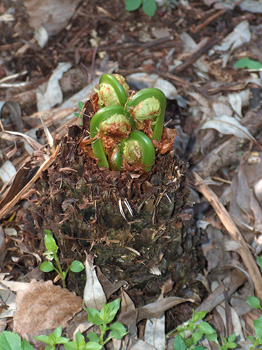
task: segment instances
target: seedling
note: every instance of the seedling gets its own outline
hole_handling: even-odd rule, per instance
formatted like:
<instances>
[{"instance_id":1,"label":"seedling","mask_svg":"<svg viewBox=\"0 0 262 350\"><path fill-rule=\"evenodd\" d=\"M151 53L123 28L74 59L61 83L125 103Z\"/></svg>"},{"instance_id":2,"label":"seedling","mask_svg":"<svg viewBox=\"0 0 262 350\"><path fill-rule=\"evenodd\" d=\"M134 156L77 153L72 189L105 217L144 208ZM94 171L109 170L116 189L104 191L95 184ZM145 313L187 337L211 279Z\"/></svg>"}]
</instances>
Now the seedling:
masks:
<instances>
[{"instance_id":1,"label":"seedling","mask_svg":"<svg viewBox=\"0 0 262 350\"><path fill-rule=\"evenodd\" d=\"M236 68L245 68L253 70L260 70L262 68L262 64L260 62L253 60L252 60L247 57L245 57L240 59L234 64L235 69Z\"/></svg>"},{"instance_id":2,"label":"seedling","mask_svg":"<svg viewBox=\"0 0 262 350\"><path fill-rule=\"evenodd\" d=\"M206 339L210 341L215 342L218 347L218 349L222 350L233 349L238 345L234 342L236 338L235 334L231 335L228 339L222 336L222 345L219 344L218 340L218 336L216 331L209 323L201 320L206 316L206 311L201 311L197 313L193 310L193 316L189 321L182 325L178 326L175 330L178 334L175 339L173 345L174 350L186 350L188 349L203 350L207 349L203 346L198 344L201 339Z\"/></svg>"},{"instance_id":3,"label":"seedling","mask_svg":"<svg viewBox=\"0 0 262 350\"><path fill-rule=\"evenodd\" d=\"M125 327L120 322L115 322L110 325L117 313L120 307L120 299L117 299L107 304L104 304L101 311L91 308L84 308L88 313L88 321L93 324L99 327L100 332L99 336L96 332L91 332L87 334L88 342L86 343L83 335L78 331L76 335L76 340L65 344L66 350L99 350L103 348L106 343L113 339L122 339L127 333Z\"/></svg>"},{"instance_id":4,"label":"seedling","mask_svg":"<svg viewBox=\"0 0 262 350\"><path fill-rule=\"evenodd\" d=\"M65 344L70 341L68 340L70 339L61 336L62 334L62 326L59 326L55 331L48 336L46 335L42 335L34 337L37 340L42 342L46 344L48 344L45 348L45 350L55 350L55 346L59 344Z\"/></svg>"},{"instance_id":5,"label":"seedling","mask_svg":"<svg viewBox=\"0 0 262 350\"><path fill-rule=\"evenodd\" d=\"M117 299L107 304L104 304L101 311L91 308L86 309L84 306L84 308L88 313L88 321L93 324L100 328L100 336L93 332L86 334L89 340L99 344L99 345L104 346L107 342L113 338L117 339L121 339L123 337L127 334L125 327L120 322L115 322L109 325L114 319L120 307L120 299ZM110 331L107 337L105 339L106 332Z\"/></svg>"},{"instance_id":6,"label":"seedling","mask_svg":"<svg viewBox=\"0 0 262 350\"><path fill-rule=\"evenodd\" d=\"M84 103L81 101L78 102L78 107L80 110L81 111L84 106ZM74 114L77 118L81 118L81 114L77 112L74 113Z\"/></svg>"},{"instance_id":7,"label":"seedling","mask_svg":"<svg viewBox=\"0 0 262 350\"><path fill-rule=\"evenodd\" d=\"M61 279L63 288L67 287L65 281L69 270L76 273L80 272L84 269L84 265L79 261L75 259L65 271L63 271L59 260L57 255L58 247L54 238L53 237L52 232L48 230L44 230L45 235L44 239L46 250L47 251L43 254L47 257L45 258L49 261L44 261L40 266L40 270L44 272L50 272L54 270L55 270L60 277Z\"/></svg>"},{"instance_id":8,"label":"seedling","mask_svg":"<svg viewBox=\"0 0 262 350\"><path fill-rule=\"evenodd\" d=\"M144 13L151 17L155 15L157 8L157 6L155 0L125 0L125 9L128 11L134 11L140 8L141 4L143 9Z\"/></svg>"}]
</instances>

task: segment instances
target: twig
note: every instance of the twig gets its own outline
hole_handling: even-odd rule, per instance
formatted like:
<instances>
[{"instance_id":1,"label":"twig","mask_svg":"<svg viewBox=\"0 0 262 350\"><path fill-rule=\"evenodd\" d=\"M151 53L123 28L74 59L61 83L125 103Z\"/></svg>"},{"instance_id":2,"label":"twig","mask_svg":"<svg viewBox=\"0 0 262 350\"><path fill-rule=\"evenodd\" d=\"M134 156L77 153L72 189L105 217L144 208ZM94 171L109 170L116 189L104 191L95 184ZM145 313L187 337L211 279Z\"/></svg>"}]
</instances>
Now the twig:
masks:
<instances>
[{"instance_id":1,"label":"twig","mask_svg":"<svg viewBox=\"0 0 262 350\"><path fill-rule=\"evenodd\" d=\"M214 46L219 42L228 34L232 31L232 27L230 26L231 27L227 29L222 32L219 36L214 38L210 38L206 45L205 45L195 52L183 63L178 66L169 73L179 74L180 73L189 67L198 59L207 52Z\"/></svg>"},{"instance_id":2,"label":"twig","mask_svg":"<svg viewBox=\"0 0 262 350\"><path fill-rule=\"evenodd\" d=\"M209 24L221 16L227 11L225 10L221 10L217 12L213 15L208 18L203 22L194 28L190 30L195 34L196 33L197 33Z\"/></svg>"}]
</instances>

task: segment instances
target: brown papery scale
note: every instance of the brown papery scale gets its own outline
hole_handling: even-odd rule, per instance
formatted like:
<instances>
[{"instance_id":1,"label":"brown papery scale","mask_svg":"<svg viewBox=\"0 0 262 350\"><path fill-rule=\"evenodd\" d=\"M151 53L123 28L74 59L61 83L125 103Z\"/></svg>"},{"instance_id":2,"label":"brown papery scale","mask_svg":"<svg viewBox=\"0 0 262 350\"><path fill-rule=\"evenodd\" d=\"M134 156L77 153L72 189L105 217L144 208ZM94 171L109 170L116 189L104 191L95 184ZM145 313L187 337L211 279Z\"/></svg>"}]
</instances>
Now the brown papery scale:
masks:
<instances>
[{"instance_id":1,"label":"brown papery scale","mask_svg":"<svg viewBox=\"0 0 262 350\"><path fill-rule=\"evenodd\" d=\"M164 282L170 280L173 285L168 295L187 297L196 293L201 296L202 285L196 281L196 275L202 271L199 232L194 225L193 211L187 203L189 192L186 180L187 165L174 154L173 143L176 132L166 129L163 133L161 141L154 144L157 149L155 164L149 172L139 175L132 172L132 165L126 165L129 171L113 171L98 167L90 149L88 126L92 115L99 109L97 96L86 102L82 126L70 125L67 135L62 139L60 152L55 161L35 184L34 202L28 204L23 227L24 242L28 245L31 251L43 252L44 229L51 230L59 247L60 261L84 260L84 251L91 251L95 256L95 263L112 283L122 280L127 282L127 292L138 306L157 300ZM82 274L70 274L67 287L82 295L85 279ZM113 141L109 140L105 147L113 151ZM150 134L150 124L147 128Z\"/></svg>"}]
</instances>

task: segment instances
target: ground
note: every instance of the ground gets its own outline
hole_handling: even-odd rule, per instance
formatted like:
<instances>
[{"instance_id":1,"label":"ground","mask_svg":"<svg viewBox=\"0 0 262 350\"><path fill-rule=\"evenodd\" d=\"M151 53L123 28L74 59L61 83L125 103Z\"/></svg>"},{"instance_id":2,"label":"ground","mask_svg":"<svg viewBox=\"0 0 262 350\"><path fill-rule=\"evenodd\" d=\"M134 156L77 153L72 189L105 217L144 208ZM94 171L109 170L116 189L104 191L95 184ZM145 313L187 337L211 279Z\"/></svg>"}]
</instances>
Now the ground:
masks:
<instances>
[{"instance_id":1,"label":"ground","mask_svg":"<svg viewBox=\"0 0 262 350\"><path fill-rule=\"evenodd\" d=\"M102 73L118 73L124 75L133 90L154 86L162 90L167 98L166 127L177 131L174 147L175 154L187 168L186 179L190 193L186 206L180 215L184 221L190 220L190 238L188 245L197 244L198 274L193 275L198 289L182 288L175 278L178 267L172 276L177 285L173 290L176 296L193 299L195 303L181 303L177 313L166 311L166 325L169 330L190 317L192 308L209 312L209 320L221 336L237 333L239 348L249 349L251 344L246 344L246 335L254 332L253 319L257 317L245 301L248 296L262 297L262 280L256 257L261 253L261 224L262 220L261 177L262 120L261 95L262 42L261 37L261 1L232 1L163 1L152 18L148 16L141 9L131 12L125 10L124 0L100 1L48 1L30 0L18 1L5 0L0 5L0 102L1 129L7 131L0 134L0 182L2 187L0 201L0 253L1 283L13 281L24 283L44 276L36 268L45 248L34 235L26 219L29 207L37 201L37 194L46 189L33 183L40 179L45 180L45 174L55 168L56 148L71 129L71 135L78 132L72 125L81 125L74 113L78 111L78 102L88 100ZM14 328L12 322L14 311L6 300L5 290L2 295L1 330ZM170 288L166 279L163 294L169 296ZM158 308L158 312L170 309L175 303L170 299L169 307ZM15 316L15 329L22 334L21 328ZM140 325L139 333L143 339L144 324ZM68 327L68 316L64 316L63 326ZM13 186L8 182L17 173ZM77 302L72 314L76 313L79 307ZM13 290L24 288L18 284ZM33 250L40 244L39 251ZM114 293L107 292L107 298Z\"/></svg>"}]
</instances>

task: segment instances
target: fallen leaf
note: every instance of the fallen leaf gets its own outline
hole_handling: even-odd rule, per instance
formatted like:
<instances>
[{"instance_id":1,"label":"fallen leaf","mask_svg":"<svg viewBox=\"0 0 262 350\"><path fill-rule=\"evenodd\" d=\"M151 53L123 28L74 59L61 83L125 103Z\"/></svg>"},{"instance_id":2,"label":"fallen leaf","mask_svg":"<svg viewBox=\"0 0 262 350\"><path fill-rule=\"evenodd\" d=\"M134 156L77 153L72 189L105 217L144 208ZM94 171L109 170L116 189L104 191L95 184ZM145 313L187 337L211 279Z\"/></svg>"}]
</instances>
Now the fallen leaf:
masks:
<instances>
[{"instance_id":1,"label":"fallen leaf","mask_svg":"<svg viewBox=\"0 0 262 350\"><path fill-rule=\"evenodd\" d=\"M53 72L47 84L47 86L44 92L43 92L39 90L36 92L37 100L37 105L38 111L41 111L48 110L58 104L61 104L63 100L63 95L62 90L59 84L59 80L61 79L63 74L71 68L71 63L66 63L60 62L57 67Z\"/></svg>"},{"instance_id":2,"label":"fallen leaf","mask_svg":"<svg viewBox=\"0 0 262 350\"><path fill-rule=\"evenodd\" d=\"M49 35L54 35L66 26L72 16L73 16L75 9L79 2L79 0L56 0L55 2L52 0L45 0L44 2L40 0L26 0L25 5L29 19L29 24L32 28L36 29L42 24L47 31Z\"/></svg>"},{"instance_id":3,"label":"fallen leaf","mask_svg":"<svg viewBox=\"0 0 262 350\"><path fill-rule=\"evenodd\" d=\"M130 350L156 350L158 349L153 346L144 341L139 339L132 347Z\"/></svg>"},{"instance_id":4,"label":"fallen leaf","mask_svg":"<svg viewBox=\"0 0 262 350\"><path fill-rule=\"evenodd\" d=\"M240 124L235 118L226 115L222 115L220 116L215 118L215 119L205 122L201 129L211 129L209 128L215 129L222 134L229 135L233 135L240 138L249 139L254 142L257 143L253 136L250 133L247 128Z\"/></svg>"},{"instance_id":5,"label":"fallen leaf","mask_svg":"<svg viewBox=\"0 0 262 350\"><path fill-rule=\"evenodd\" d=\"M62 289L60 286L56 286L50 281L37 281L33 280L25 290L17 292L16 305L18 306L13 318L14 324L14 331L22 336L26 334L34 335L46 329L54 329L61 325L65 327L70 319L78 312L82 310L82 299L66 289Z\"/></svg>"},{"instance_id":6,"label":"fallen leaf","mask_svg":"<svg viewBox=\"0 0 262 350\"><path fill-rule=\"evenodd\" d=\"M141 307L137 309L138 313L137 322L138 322L144 319L148 319L152 318L159 317L159 314L179 304L186 302L190 302L194 303L194 299L186 299L178 297L168 297L149 304Z\"/></svg>"},{"instance_id":7,"label":"fallen leaf","mask_svg":"<svg viewBox=\"0 0 262 350\"><path fill-rule=\"evenodd\" d=\"M222 41L221 45L218 45L214 46L212 50L210 50L209 55L217 51L226 51L230 50L232 52L235 48L248 42L251 40L251 34L249 24L249 22L245 20L238 24L230 34L226 36L224 40Z\"/></svg>"},{"instance_id":8,"label":"fallen leaf","mask_svg":"<svg viewBox=\"0 0 262 350\"><path fill-rule=\"evenodd\" d=\"M86 278L86 282L84 290L84 295L83 297L84 303L87 308L94 308L98 310L101 310L103 306L103 303L106 303L106 296L104 291L102 287L96 274L95 268L93 264L94 259L92 254L87 254L85 264Z\"/></svg>"},{"instance_id":9,"label":"fallen leaf","mask_svg":"<svg viewBox=\"0 0 262 350\"><path fill-rule=\"evenodd\" d=\"M166 341L165 336L165 314L163 313L160 318L155 318L147 320L146 325L145 331L144 338L146 342L152 345L158 350L164 350Z\"/></svg>"}]
</instances>

